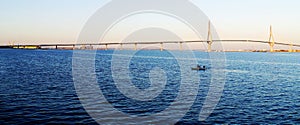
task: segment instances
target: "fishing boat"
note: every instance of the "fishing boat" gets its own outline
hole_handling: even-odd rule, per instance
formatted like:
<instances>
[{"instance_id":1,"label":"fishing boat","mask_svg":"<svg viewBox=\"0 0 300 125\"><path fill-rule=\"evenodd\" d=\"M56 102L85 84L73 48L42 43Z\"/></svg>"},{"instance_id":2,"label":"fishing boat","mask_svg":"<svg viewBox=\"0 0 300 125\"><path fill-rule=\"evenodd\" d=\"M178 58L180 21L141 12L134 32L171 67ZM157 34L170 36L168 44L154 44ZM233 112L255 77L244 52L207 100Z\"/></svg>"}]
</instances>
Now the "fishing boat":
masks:
<instances>
[{"instance_id":1,"label":"fishing boat","mask_svg":"<svg viewBox=\"0 0 300 125\"><path fill-rule=\"evenodd\" d=\"M204 66L202 67L198 65L197 66L196 68L192 68L192 70L205 71L206 69L206 67Z\"/></svg>"}]
</instances>

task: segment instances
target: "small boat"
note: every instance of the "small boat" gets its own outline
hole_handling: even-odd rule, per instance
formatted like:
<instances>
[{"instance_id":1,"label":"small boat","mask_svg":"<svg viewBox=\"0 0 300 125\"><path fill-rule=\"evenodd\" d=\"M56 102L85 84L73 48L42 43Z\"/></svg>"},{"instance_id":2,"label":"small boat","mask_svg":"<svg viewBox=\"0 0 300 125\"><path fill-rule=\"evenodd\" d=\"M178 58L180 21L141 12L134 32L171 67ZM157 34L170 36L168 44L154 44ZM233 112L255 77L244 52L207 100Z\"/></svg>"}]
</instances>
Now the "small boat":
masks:
<instances>
[{"instance_id":1,"label":"small boat","mask_svg":"<svg viewBox=\"0 0 300 125\"><path fill-rule=\"evenodd\" d=\"M198 67L196 68L192 68L192 70L205 71L206 69L207 68L202 68Z\"/></svg>"},{"instance_id":2,"label":"small boat","mask_svg":"<svg viewBox=\"0 0 300 125\"><path fill-rule=\"evenodd\" d=\"M205 71L206 69L206 67L204 65L203 67L199 65L198 64L196 68L192 68L192 70Z\"/></svg>"}]
</instances>

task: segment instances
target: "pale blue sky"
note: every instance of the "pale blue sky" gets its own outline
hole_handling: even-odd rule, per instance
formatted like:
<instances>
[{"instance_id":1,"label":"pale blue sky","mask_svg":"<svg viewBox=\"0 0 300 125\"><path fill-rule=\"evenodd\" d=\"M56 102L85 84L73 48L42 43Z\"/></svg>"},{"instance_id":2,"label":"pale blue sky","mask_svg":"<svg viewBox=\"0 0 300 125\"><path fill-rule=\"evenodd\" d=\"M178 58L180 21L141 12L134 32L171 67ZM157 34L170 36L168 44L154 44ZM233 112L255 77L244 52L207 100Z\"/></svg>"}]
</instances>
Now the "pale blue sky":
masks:
<instances>
[{"instance_id":1,"label":"pale blue sky","mask_svg":"<svg viewBox=\"0 0 300 125\"><path fill-rule=\"evenodd\" d=\"M7 44L11 41L15 41L15 44L27 44L59 42L64 43L70 43L76 40L81 29L90 16L99 8L105 4L108 0L0 0L0 10L0 44ZM211 20L222 40L223 39L247 39L268 40L268 29L269 25L273 25L274 32L276 40L281 41L293 42L300 44L300 24L297 22L300 22L300 1L296 0L192 0L192 2L200 8Z\"/></svg>"}]
</instances>

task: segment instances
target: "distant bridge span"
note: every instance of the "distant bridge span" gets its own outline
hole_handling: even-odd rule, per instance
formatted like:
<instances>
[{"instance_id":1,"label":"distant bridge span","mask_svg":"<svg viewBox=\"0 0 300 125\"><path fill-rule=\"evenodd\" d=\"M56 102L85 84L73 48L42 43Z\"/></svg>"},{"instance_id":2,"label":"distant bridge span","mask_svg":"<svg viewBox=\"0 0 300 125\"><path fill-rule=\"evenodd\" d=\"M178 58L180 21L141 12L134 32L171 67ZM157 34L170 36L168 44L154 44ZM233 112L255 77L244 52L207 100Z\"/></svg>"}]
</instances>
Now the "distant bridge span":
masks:
<instances>
[{"instance_id":1,"label":"distant bridge span","mask_svg":"<svg viewBox=\"0 0 300 125\"><path fill-rule=\"evenodd\" d=\"M87 43L69 44L50 44L32 45L18 45L21 46L36 46L47 47L64 46L80 46L97 45L123 45L146 44L163 44L174 43L172 44L181 43L206 43L211 41L205 40L194 40L192 41L164 41L142 42L125 42L123 43L119 42L101 43ZM245 43L249 42L256 43L263 43L267 44L271 43L267 41L253 40L212 40L212 42L234 42ZM296 47L300 47L300 44L295 44L279 42L274 42L274 44L279 45L292 46ZM17 46L16 44L15 46Z\"/></svg>"},{"instance_id":2,"label":"distant bridge span","mask_svg":"<svg viewBox=\"0 0 300 125\"><path fill-rule=\"evenodd\" d=\"M192 41L157 41L139 42L123 42L125 43L118 42L100 43L86 43L68 44L49 44L31 45L14 45L4 46L0 46L0 48L18 48L35 47L40 49L52 47L57 49L60 47L73 47L73 49L74 49L79 46L105 46L106 51L109 47L109 45L120 45L122 50L122 46L125 45L135 45L135 50L137 50L137 45L155 44L159 44L161 45L160 49L164 51L163 44L180 44L180 50L183 50L182 45L182 44L193 43L207 43L210 47L207 48L211 48L212 44L216 42L227 43L233 42L244 43L258 43L269 44L271 48L270 52L274 46L275 45L279 45L290 46L290 49L292 49L292 47L300 47L300 44L295 44L279 42L274 42L255 40L194 40ZM210 50L209 50L207 51L212 51Z\"/></svg>"}]
</instances>

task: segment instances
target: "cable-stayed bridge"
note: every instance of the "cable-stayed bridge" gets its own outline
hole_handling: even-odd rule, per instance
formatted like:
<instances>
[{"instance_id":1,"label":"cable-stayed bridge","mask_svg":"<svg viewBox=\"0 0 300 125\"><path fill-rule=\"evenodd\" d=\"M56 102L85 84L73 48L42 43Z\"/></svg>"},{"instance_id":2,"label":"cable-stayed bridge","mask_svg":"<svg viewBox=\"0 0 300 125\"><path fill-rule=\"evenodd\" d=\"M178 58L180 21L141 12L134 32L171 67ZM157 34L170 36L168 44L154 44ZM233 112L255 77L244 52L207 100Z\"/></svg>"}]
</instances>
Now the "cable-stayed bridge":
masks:
<instances>
[{"instance_id":1,"label":"cable-stayed bridge","mask_svg":"<svg viewBox=\"0 0 300 125\"><path fill-rule=\"evenodd\" d=\"M194 43L207 43L207 51L210 52L212 51L213 43L221 42L222 43L255 43L268 44L270 48L266 49L268 48L265 49L270 51L268 52L275 52L274 46L277 45L287 46L289 47L288 52L296 52L296 51L295 47L300 49L300 44L296 44L285 42L276 42L273 35L272 26L270 26L270 34L269 39L268 41L256 40L233 40L235 39L229 40L213 40L212 38L210 22L209 21L208 35L207 40L203 40L183 41L159 41L139 42L117 42L97 43L86 43L66 44L50 44L30 45L12 45L14 44L4 46L0 46L0 48L4 48L23 49L50 49L48 48L55 49L62 49L62 47L75 50L75 49L82 48L80 49L85 48L88 46L89 49L94 48L94 46L102 46L102 49L106 50L110 49L109 47L113 45L119 45L119 49L123 50L123 45L134 45L134 50L138 50L138 45L144 45L148 44L153 45L158 44L160 45L160 49L161 51L165 50L164 47L165 44L179 44L179 48L180 50L184 50L183 48L183 44Z\"/></svg>"}]
</instances>

